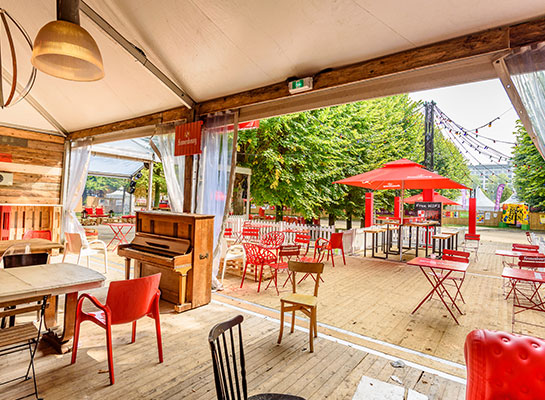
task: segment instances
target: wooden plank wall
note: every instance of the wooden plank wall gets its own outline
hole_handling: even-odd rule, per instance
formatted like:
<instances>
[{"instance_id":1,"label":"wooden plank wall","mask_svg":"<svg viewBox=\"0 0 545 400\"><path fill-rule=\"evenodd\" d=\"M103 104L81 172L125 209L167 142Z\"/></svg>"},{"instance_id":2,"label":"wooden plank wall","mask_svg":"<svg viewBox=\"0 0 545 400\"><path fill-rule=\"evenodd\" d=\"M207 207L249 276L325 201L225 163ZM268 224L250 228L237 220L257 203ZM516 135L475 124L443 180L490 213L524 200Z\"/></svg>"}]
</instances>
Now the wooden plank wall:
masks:
<instances>
[{"instance_id":1,"label":"wooden plank wall","mask_svg":"<svg viewBox=\"0 0 545 400\"><path fill-rule=\"evenodd\" d=\"M0 126L0 153L10 158L12 162L0 161L0 172L13 172L13 186L0 186L0 204L16 204L21 205L25 204L56 205L60 204L62 170L64 151L64 138L57 136L10 128Z\"/></svg>"},{"instance_id":2,"label":"wooden plank wall","mask_svg":"<svg viewBox=\"0 0 545 400\"><path fill-rule=\"evenodd\" d=\"M32 230L50 230L52 233L52 240L55 242L60 242L61 216L62 206L10 206L11 210L10 215L10 227L9 240L22 239L25 232Z\"/></svg>"},{"instance_id":3,"label":"wooden plank wall","mask_svg":"<svg viewBox=\"0 0 545 400\"><path fill-rule=\"evenodd\" d=\"M61 199L61 191L62 169L64 157L64 138L58 136L5 127L0 127L0 172L13 173L13 185L7 186L0 186L0 205L6 204L10 206L10 228L9 239L21 239L25 232L32 230L51 230L53 241L60 241L60 228L62 207L59 206Z\"/></svg>"}]
</instances>

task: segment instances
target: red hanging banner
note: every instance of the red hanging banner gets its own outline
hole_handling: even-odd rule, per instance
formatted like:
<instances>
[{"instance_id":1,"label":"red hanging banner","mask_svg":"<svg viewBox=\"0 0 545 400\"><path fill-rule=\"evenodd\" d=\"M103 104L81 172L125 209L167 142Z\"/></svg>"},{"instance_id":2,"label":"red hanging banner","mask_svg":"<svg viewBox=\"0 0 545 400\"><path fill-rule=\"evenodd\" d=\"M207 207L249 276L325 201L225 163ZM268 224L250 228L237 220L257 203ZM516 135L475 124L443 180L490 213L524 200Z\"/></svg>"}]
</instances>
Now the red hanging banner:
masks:
<instances>
[{"instance_id":1,"label":"red hanging banner","mask_svg":"<svg viewBox=\"0 0 545 400\"><path fill-rule=\"evenodd\" d=\"M202 153L201 148L201 141L202 121L196 121L198 122L188 123L176 126L175 131L175 137L174 156L182 156L198 154Z\"/></svg>"}]
</instances>

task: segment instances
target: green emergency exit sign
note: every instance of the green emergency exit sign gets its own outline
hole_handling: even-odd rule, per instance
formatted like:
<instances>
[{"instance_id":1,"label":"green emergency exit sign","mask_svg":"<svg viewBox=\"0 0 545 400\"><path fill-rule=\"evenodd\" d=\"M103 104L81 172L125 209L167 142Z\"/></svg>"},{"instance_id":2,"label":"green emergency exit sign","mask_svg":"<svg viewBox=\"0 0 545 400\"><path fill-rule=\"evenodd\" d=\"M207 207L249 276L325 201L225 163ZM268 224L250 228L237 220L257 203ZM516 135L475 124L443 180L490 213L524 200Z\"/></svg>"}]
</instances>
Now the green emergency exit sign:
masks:
<instances>
[{"instance_id":1,"label":"green emergency exit sign","mask_svg":"<svg viewBox=\"0 0 545 400\"><path fill-rule=\"evenodd\" d=\"M304 78L295 80L289 82L288 87L290 93L292 94L309 90L313 89L312 88L313 81L312 77L306 77L308 78Z\"/></svg>"}]
</instances>

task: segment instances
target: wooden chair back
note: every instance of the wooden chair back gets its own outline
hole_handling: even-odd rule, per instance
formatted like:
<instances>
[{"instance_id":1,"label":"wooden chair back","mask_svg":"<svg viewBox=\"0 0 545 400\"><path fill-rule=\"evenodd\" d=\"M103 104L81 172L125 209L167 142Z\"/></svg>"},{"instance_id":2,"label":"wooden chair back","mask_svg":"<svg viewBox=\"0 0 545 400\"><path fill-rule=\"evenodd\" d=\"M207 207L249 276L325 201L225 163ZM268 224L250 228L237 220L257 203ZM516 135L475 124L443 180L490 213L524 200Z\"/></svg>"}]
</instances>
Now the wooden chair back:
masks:
<instances>
[{"instance_id":1,"label":"wooden chair back","mask_svg":"<svg viewBox=\"0 0 545 400\"><path fill-rule=\"evenodd\" d=\"M298 257L300 254L300 246L298 245L281 245L279 249L278 256L282 262L283 257L289 258L288 259L288 261L292 257Z\"/></svg>"},{"instance_id":2,"label":"wooden chair back","mask_svg":"<svg viewBox=\"0 0 545 400\"><path fill-rule=\"evenodd\" d=\"M230 320L217 324L211 329L208 339L210 346L213 365L214 375L217 397L218 400L230 399L247 400L247 387L244 352L243 346L241 324L243 321L243 315L238 315ZM236 347L238 347L238 361L237 354Z\"/></svg>"},{"instance_id":3,"label":"wooden chair back","mask_svg":"<svg viewBox=\"0 0 545 400\"><path fill-rule=\"evenodd\" d=\"M290 260L288 263L288 268L291 273L290 279L292 282L293 293L297 293L297 288L296 286L297 282L296 275L297 273L312 274L316 274L314 292L313 296L317 297L320 280L320 276L323 272L324 264L320 262L306 262L294 261Z\"/></svg>"},{"instance_id":4,"label":"wooden chair back","mask_svg":"<svg viewBox=\"0 0 545 400\"><path fill-rule=\"evenodd\" d=\"M0 302L0 318L11 317L16 315L25 314L30 312L34 312L39 311L48 307L48 296L37 296L28 298L3 302Z\"/></svg>"},{"instance_id":5,"label":"wooden chair back","mask_svg":"<svg viewBox=\"0 0 545 400\"><path fill-rule=\"evenodd\" d=\"M18 254L6 255L2 258L4 262L4 268L10 268L31 266L36 265L47 264L49 260L49 255L46 251L45 253L36 253Z\"/></svg>"}]
</instances>

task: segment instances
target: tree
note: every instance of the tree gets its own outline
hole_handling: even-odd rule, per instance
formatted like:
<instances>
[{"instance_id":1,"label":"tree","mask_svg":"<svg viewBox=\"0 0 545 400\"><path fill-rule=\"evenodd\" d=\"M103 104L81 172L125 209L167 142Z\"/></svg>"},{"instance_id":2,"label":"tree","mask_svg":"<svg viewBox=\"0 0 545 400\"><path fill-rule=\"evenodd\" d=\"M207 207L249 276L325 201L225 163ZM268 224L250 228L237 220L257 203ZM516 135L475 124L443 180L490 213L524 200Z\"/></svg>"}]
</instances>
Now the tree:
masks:
<instances>
[{"instance_id":1,"label":"tree","mask_svg":"<svg viewBox=\"0 0 545 400\"><path fill-rule=\"evenodd\" d=\"M113 192L123 187L128 188L128 182L126 179L97 176L88 176L83 194L83 204L86 204L86 198L89 196L100 197L104 197L105 194Z\"/></svg>"},{"instance_id":2,"label":"tree","mask_svg":"<svg viewBox=\"0 0 545 400\"><path fill-rule=\"evenodd\" d=\"M421 104L412 100L406 95L399 95L271 118L261 121L259 129L239 132L239 164L252 168L252 195L255 203L275 205L280 210L287 205L307 218L319 216L324 211L330 214L331 218L345 216L350 220L352 215L362 215L364 211L364 200L366 189L331 183L337 180L381 167L384 163L405 157L420 163L423 159L423 116L419 111ZM452 143L437 135L436 146L441 148L446 157L437 159L437 171L462 183L469 182L467 162ZM393 197L398 193L391 191L380 191L375 194L375 207L393 209Z\"/></svg>"},{"instance_id":3,"label":"tree","mask_svg":"<svg viewBox=\"0 0 545 400\"><path fill-rule=\"evenodd\" d=\"M514 163L514 186L518 197L521 201L525 202L531 207L537 208L542 210L545 209L545 161L530 138L520 121L518 120L515 133L517 137L516 144L513 152L514 156L513 165Z\"/></svg>"},{"instance_id":4,"label":"tree","mask_svg":"<svg viewBox=\"0 0 545 400\"><path fill-rule=\"evenodd\" d=\"M159 204L161 195L168 195L166 181L163 168L162 163L154 163L153 172L153 186L151 189L153 192L153 206L158 208ZM136 181L137 183L136 185L135 196L141 198L145 198L147 197L149 181L149 168L145 168L141 170L142 177Z\"/></svg>"}]
</instances>

